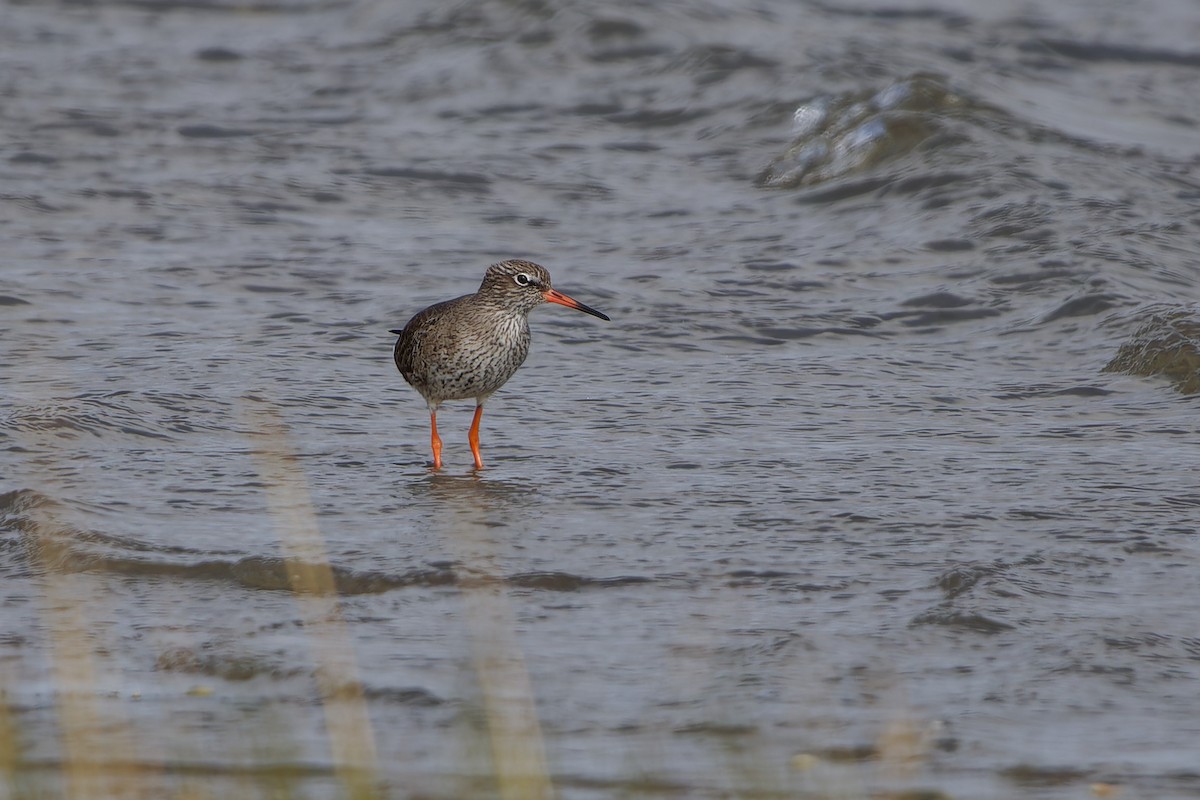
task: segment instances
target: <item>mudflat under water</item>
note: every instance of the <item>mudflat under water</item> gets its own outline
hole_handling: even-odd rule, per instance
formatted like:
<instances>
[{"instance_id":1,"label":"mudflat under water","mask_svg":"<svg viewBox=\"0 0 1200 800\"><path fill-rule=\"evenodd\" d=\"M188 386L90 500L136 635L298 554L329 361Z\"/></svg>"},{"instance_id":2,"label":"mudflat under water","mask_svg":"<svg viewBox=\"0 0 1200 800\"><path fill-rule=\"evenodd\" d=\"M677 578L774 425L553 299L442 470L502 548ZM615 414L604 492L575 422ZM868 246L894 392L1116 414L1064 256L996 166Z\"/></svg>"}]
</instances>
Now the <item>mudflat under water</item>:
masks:
<instances>
[{"instance_id":1,"label":"mudflat under water","mask_svg":"<svg viewBox=\"0 0 1200 800\"><path fill-rule=\"evenodd\" d=\"M932 3L198 2L8 3L0 31L0 342L0 678L21 781L78 787L80 761L116 786L133 771L171 796L198 782L218 794L284 773L299 797L338 797L347 763L371 770L386 797L486 797L513 762L544 773L562 798L900 794L970 798L1200 795L1200 412L1194 390L1200 336L1200 16L1192 2ZM610 324L554 306L535 312L532 356L484 414L484 472L470 472L468 402L440 414L447 469L430 473L425 405L393 370L389 331L428 304L474 290L487 264L511 256L545 263L560 289L613 316Z\"/></svg>"}]
</instances>

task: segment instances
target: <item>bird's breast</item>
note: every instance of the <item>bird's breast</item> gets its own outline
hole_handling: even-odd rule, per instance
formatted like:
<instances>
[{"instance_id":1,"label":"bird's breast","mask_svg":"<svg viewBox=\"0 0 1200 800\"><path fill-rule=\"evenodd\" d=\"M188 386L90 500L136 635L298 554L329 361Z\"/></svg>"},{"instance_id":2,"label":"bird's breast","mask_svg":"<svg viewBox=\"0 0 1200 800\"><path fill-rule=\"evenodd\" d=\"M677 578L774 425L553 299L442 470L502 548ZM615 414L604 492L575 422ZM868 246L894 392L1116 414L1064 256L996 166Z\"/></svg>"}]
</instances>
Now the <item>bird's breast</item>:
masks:
<instances>
[{"instance_id":1,"label":"bird's breast","mask_svg":"<svg viewBox=\"0 0 1200 800\"><path fill-rule=\"evenodd\" d=\"M519 368L528 354L531 334L525 317L508 314L490 314L476 306L473 314L442 318L437 325L419 326L411 331L406 340L405 355L397 357L397 363L406 379L428 398L435 401L484 397L498 390Z\"/></svg>"}]
</instances>

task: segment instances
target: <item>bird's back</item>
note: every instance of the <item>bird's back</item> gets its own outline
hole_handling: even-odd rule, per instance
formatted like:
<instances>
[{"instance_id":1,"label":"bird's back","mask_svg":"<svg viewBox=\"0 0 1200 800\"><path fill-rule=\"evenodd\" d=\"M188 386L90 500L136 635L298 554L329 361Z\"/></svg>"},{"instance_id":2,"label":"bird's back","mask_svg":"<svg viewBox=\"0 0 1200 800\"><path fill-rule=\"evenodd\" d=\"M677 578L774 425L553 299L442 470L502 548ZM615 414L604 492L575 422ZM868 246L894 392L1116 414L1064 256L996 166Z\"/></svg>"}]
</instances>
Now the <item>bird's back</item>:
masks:
<instances>
[{"instance_id":1,"label":"bird's back","mask_svg":"<svg viewBox=\"0 0 1200 800\"><path fill-rule=\"evenodd\" d=\"M398 369L409 383L413 383L412 374L420 368L421 355L427 348L426 342L436 337L438 320L443 319L464 296L432 305L417 313L406 325L403 329L391 331L399 336L394 349L394 359Z\"/></svg>"}]
</instances>

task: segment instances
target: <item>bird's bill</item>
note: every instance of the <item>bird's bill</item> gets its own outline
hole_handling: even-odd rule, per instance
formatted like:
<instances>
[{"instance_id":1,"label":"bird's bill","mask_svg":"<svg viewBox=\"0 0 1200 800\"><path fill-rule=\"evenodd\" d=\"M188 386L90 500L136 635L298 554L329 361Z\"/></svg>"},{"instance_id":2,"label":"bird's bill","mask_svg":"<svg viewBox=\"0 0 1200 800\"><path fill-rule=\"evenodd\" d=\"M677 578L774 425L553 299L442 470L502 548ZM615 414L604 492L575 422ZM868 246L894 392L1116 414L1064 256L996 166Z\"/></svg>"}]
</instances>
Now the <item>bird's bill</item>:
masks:
<instances>
[{"instance_id":1,"label":"bird's bill","mask_svg":"<svg viewBox=\"0 0 1200 800\"><path fill-rule=\"evenodd\" d=\"M548 289L542 294L547 302L559 304L594 316L606 321L611 321L608 316L554 289Z\"/></svg>"}]
</instances>

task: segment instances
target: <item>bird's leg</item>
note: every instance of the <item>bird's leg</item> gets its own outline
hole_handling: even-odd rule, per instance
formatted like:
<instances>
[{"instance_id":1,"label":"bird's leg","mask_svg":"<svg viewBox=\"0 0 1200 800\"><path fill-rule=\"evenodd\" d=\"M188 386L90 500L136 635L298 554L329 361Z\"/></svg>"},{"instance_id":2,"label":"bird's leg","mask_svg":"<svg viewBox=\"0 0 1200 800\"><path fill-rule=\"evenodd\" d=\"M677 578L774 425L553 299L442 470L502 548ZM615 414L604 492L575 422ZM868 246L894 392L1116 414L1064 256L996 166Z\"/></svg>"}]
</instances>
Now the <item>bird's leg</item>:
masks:
<instances>
[{"instance_id":1,"label":"bird's leg","mask_svg":"<svg viewBox=\"0 0 1200 800\"><path fill-rule=\"evenodd\" d=\"M469 442L473 454L476 470L483 468L483 463L480 452L479 445L479 429L483 408L482 404L476 406L476 408L472 424L469 430Z\"/></svg>"},{"instance_id":2,"label":"bird's leg","mask_svg":"<svg viewBox=\"0 0 1200 800\"><path fill-rule=\"evenodd\" d=\"M434 461L433 468L436 470L441 469L442 465L441 453L442 449L442 441L437 432L436 417L436 410L431 410L431 444Z\"/></svg>"}]
</instances>

